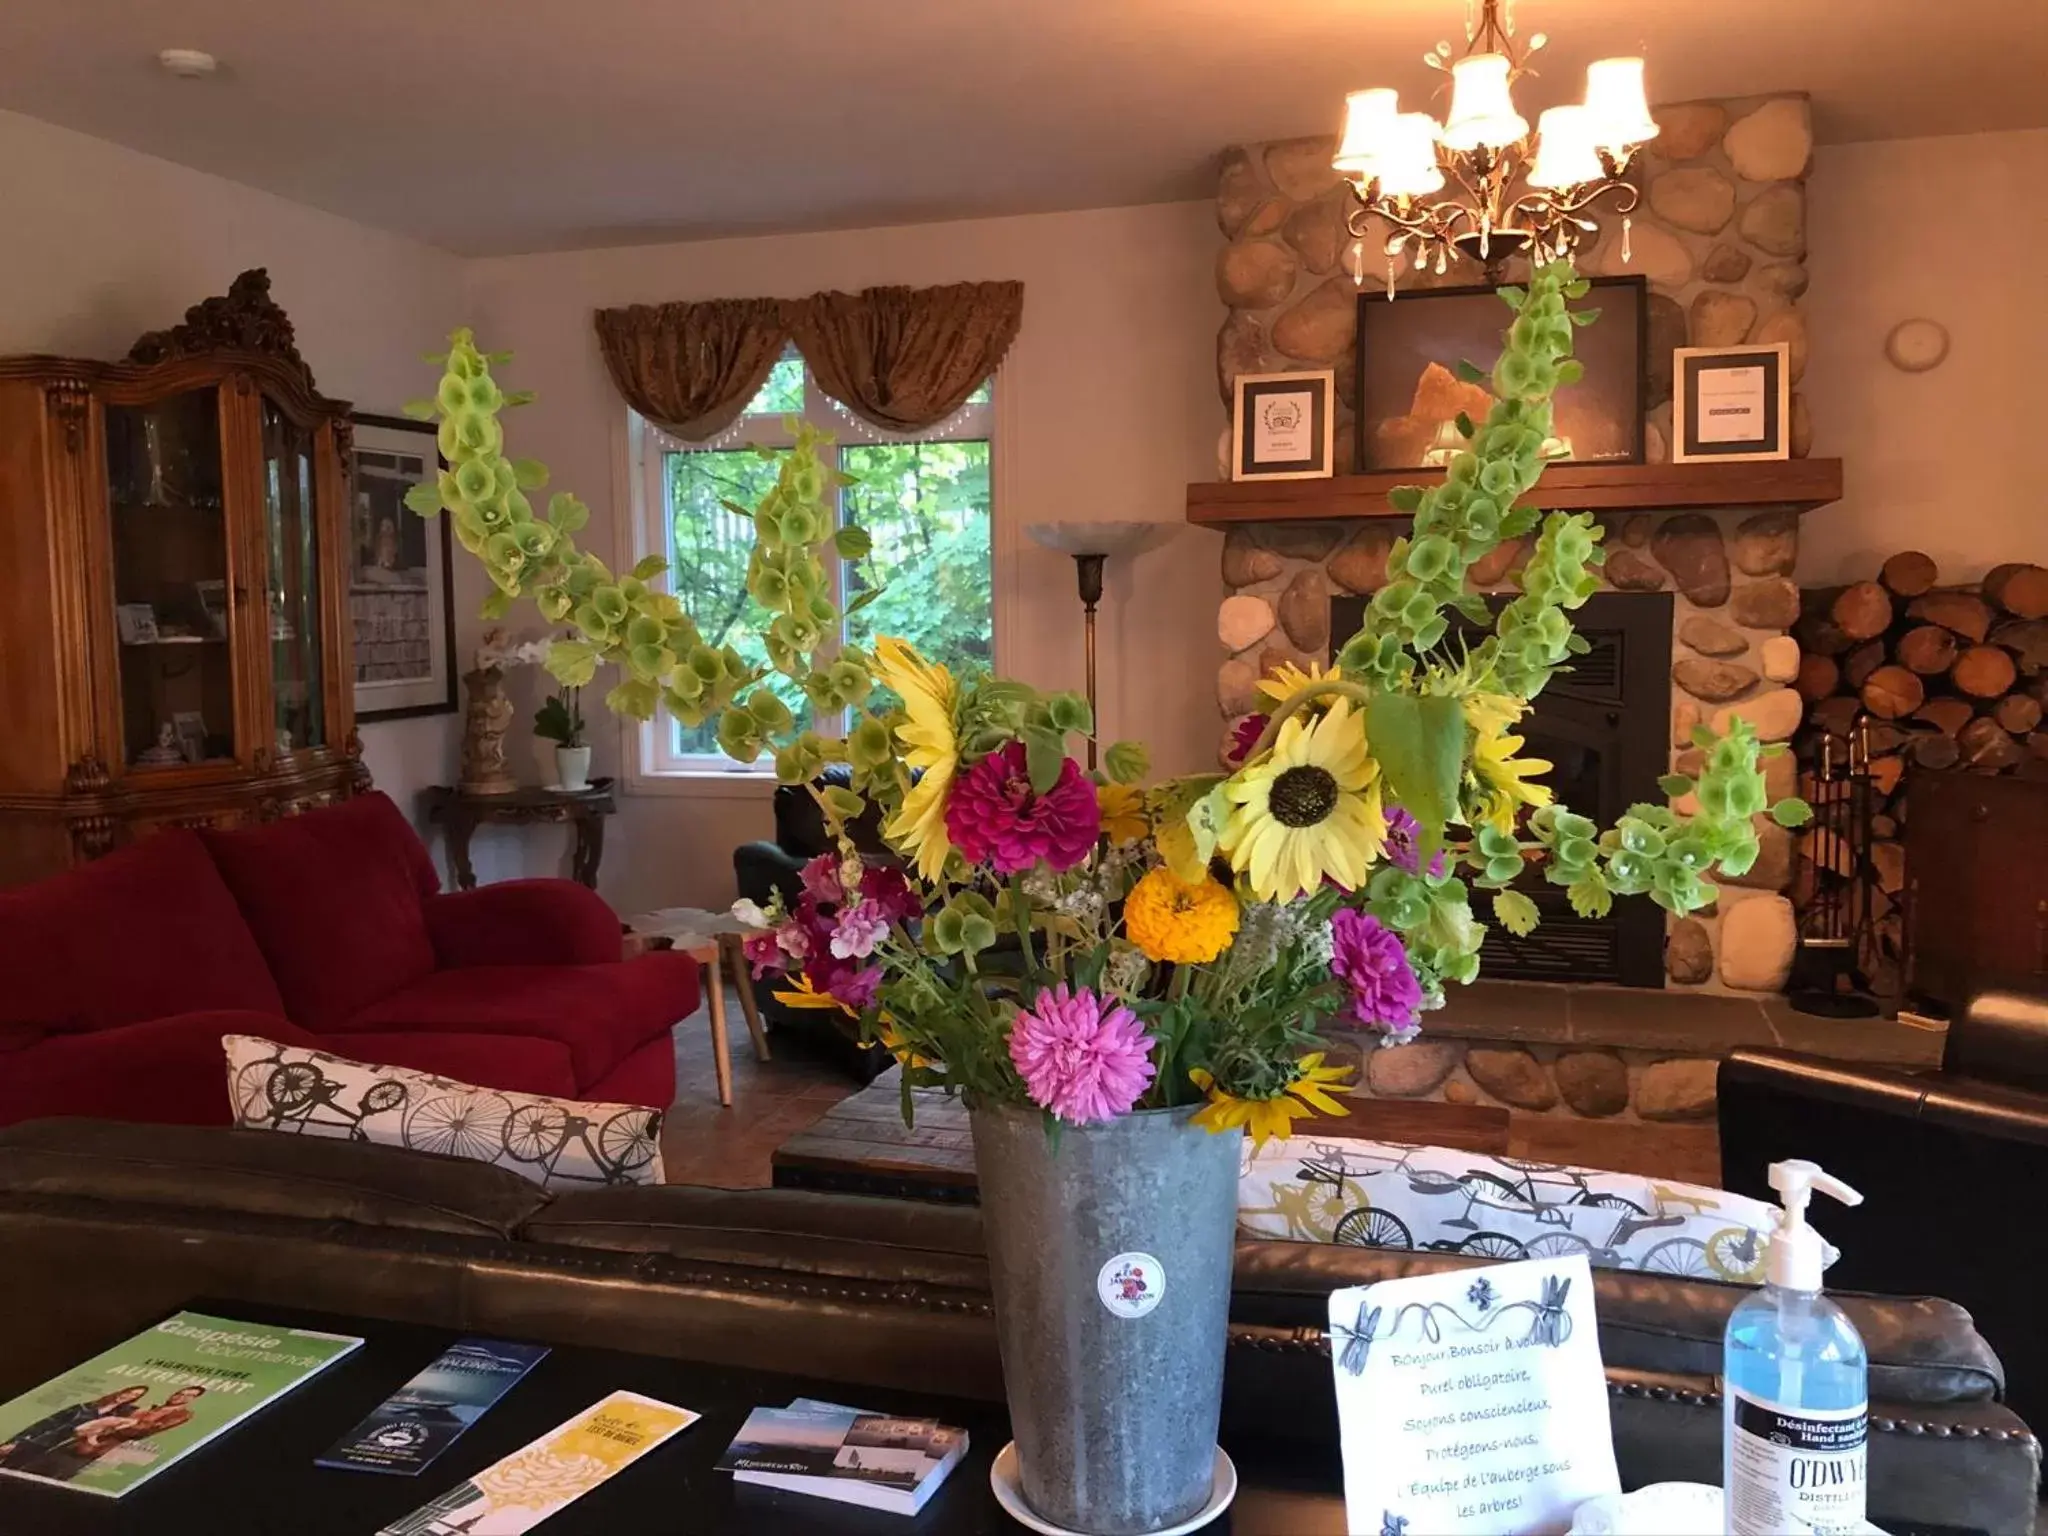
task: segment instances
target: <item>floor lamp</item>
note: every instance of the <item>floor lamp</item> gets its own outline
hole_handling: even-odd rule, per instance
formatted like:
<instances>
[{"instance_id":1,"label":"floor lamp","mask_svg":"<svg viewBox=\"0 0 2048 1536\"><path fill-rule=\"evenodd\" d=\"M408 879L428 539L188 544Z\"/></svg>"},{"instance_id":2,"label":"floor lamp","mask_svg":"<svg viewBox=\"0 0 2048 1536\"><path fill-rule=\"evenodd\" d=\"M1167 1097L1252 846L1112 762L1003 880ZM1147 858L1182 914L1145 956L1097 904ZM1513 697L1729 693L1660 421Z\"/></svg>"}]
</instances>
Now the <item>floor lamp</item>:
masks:
<instances>
[{"instance_id":1,"label":"floor lamp","mask_svg":"<svg viewBox=\"0 0 2048 1536\"><path fill-rule=\"evenodd\" d=\"M1079 594L1084 610L1085 692L1091 715L1091 731L1087 744L1087 765L1091 772L1097 767L1099 724L1097 713L1097 609L1103 595L1103 573L1106 560L1117 555L1135 555L1164 544L1180 531L1180 524L1142 521L1116 521L1098 522L1057 521L1026 524L1026 536L1043 548L1070 555L1075 561Z\"/></svg>"}]
</instances>

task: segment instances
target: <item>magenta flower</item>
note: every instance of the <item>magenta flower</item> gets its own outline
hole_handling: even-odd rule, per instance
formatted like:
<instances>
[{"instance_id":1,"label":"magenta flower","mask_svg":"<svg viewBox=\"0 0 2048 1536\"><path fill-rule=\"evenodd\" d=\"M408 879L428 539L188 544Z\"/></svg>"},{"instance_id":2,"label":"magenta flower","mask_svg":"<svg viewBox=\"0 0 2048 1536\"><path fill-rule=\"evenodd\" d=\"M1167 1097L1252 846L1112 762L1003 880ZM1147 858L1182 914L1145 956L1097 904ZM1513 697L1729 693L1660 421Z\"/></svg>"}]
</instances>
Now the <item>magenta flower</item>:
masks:
<instances>
[{"instance_id":1,"label":"magenta flower","mask_svg":"<svg viewBox=\"0 0 2048 1536\"><path fill-rule=\"evenodd\" d=\"M1094 791L1074 759L1065 759L1053 788L1043 796L1033 791L1026 767L1026 750L1022 742L1014 742L976 762L957 782L946 807L947 834L971 864L987 864L998 874L1007 875L1027 870L1042 861L1055 871L1065 871L1084 860L1100 835L1100 812Z\"/></svg>"},{"instance_id":2,"label":"magenta flower","mask_svg":"<svg viewBox=\"0 0 2048 1536\"><path fill-rule=\"evenodd\" d=\"M1330 969L1350 990L1350 1015L1363 1025L1403 1039L1418 1029L1423 994L1400 937L1371 914L1340 907L1331 918L1333 948Z\"/></svg>"},{"instance_id":3,"label":"magenta flower","mask_svg":"<svg viewBox=\"0 0 2048 1536\"><path fill-rule=\"evenodd\" d=\"M1076 1124L1103 1123L1130 1112L1151 1082L1157 1069L1149 1057L1154 1043L1130 1008L1109 1004L1089 989L1072 990L1063 984L1040 993L1031 1006L1018 1014L1009 1039L1009 1052L1032 1101L1060 1119Z\"/></svg>"},{"instance_id":4,"label":"magenta flower","mask_svg":"<svg viewBox=\"0 0 2048 1536\"><path fill-rule=\"evenodd\" d=\"M807 971L808 978L816 989L827 994L853 1011L862 1011L874 1006L883 977L880 965L861 966L849 959L826 958L814 963Z\"/></svg>"},{"instance_id":5,"label":"magenta flower","mask_svg":"<svg viewBox=\"0 0 2048 1536\"><path fill-rule=\"evenodd\" d=\"M1225 753L1226 759L1232 766L1240 765L1247 759L1269 723L1270 717L1262 713L1255 713L1242 719L1234 729L1230 746Z\"/></svg>"},{"instance_id":6,"label":"magenta flower","mask_svg":"<svg viewBox=\"0 0 2048 1536\"><path fill-rule=\"evenodd\" d=\"M771 971L779 971L784 968L789 957L782 948L777 930L766 930L749 934L744 938L742 947L745 957L751 963L754 979L760 979Z\"/></svg>"},{"instance_id":7,"label":"magenta flower","mask_svg":"<svg viewBox=\"0 0 2048 1536\"><path fill-rule=\"evenodd\" d=\"M803 894L818 903L835 903L844 899L839 870L840 862L836 855L828 852L815 856L804 865L800 873Z\"/></svg>"},{"instance_id":8,"label":"magenta flower","mask_svg":"<svg viewBox=\"0 0 2048 1536\"><path fill-rule=\"evenodd\" d=\"M862 870L859 887L861 900L877 909L885 918L894 921L909 921L922 915L922 903L900 869L884 865L869 865Z\"/></svg>"},{"instance_id":9,"label":"magenta flower","mask_svg":"<svg viewBox=\"0 0 2048 1536\"><path fill-rule=\"evenodd\" d=\"M1386 812L1386 856L1398 867L1412 874L1420 873L1419 821L1403 807L1395 806ZM1429 872L1432 877L1439 877L1445 872L1445 857L1440 848L1433 857Z\"/></svg>"}]
</instances>

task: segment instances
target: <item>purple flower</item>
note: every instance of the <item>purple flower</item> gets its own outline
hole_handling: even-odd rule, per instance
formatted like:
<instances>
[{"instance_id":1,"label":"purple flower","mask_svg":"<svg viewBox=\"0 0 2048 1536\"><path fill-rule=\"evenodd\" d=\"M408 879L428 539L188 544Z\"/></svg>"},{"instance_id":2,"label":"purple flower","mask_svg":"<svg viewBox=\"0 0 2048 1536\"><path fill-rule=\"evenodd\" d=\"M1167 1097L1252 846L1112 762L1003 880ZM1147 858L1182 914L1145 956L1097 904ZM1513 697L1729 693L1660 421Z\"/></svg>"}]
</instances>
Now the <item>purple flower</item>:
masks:
<instances>
[{"instance_id":1,"label":"purple flower","mask_svg":"<svg viewBox=\"0 0 2048 1536\"><path fill-rule=\"evenodd\" d=\"M774 937L777 947L792 960L802 960L813 948L810 934L801 922L790 920L774 931Z\"/></svg>"},{"instance_id":2,"label":"purple flower","mask_svg":"<svg viewBox=\"0 0 2048 1536\"><path fill-rule=\"evenodd\" d=\"M837 856L828 852L814 857L803 866L800 875L803 894L818 903L835 903L845 899L840 876L840 862Z\"/></svg>"},{"instance_id":3,"label":"purple flower","mask_svg":"<svg viewBox=\"0 0 2048 1536\"><path fill-rule=\"evenodd\" d=\"M1351 994L1351 1014L1359 1023L1405 1039L1418 1029L1423 993L1399 936L1370 914L1340 907L1331 918L1333 949L1330 970L1346 984Z\"/></svg>"},{"instance_id":4,"label":"purple flower","mask_svg":"<svg viewBox=\"0 0 2048 1536\"><path fill-rule=\"evenodd\" d=\"M1412 874L1420 873L1419 821L1404 808L1396 806L1386 812L1386 856L1398 867ZM1445 854L1440 848L1432 858L1429 872L1431 877L1441 877L1445 869Z\"/></svg>"},{"instance_id":5,"label":"purple flower","mask_svg":"<svg viewBox=\"0 0 2048 1536\"><path fill-rule=\"evenodd\" d=\"M1105 1122L1131 1111L1157 1071L1149 1056L1154 1043L1132 1010L1106 1001L1088 989L1071 990L1063 984L1040 993L1031 1006L1018 1014L1009 1039L1009 1052L1032 1101L1062 1120L1077 1124Z\"/></svg>"},{"instance_id":6,"label":"purple flower","mask_svg":"<svg viewBox=\"0 0 2048 1536\"><path fill-rule=\"evenodd\" d=\"M1064 759L1056 783L1042 796L1033 790L1027 768L1026 749L1022 741L1014 741L974 763L956 782L946 809L947 834L971 864L987 864L1000 876L1026 871L1042 861L1055 871L1069 870L1086 858L1100 836L1101 818L1095 790L1073 758Z\"/></svg>"},{"instance_id":7,"label":"purple flower","mask_svg":"<svg viewBox=\"0 0 2048 1536\"><path fill-rule=\"evenodd\" d=\"M857 967L846 961L834 961L815 968L818 973L811 978L815 986L852 1010L862 1011L874 1006L883 976L882 967L874 965Z\"/></svg>"},{"instance_id":8,"label":"purple flower","mask_svg":"<svg viewBox=\"0 0 2048 1536\"><path fill-rule=\"evenodd\" d=\"M841 908L834 923L829 945L832 954L840 959L867 958L888 931L888 919L874 904L858 902Z\"/></svg>"}]
</instances>

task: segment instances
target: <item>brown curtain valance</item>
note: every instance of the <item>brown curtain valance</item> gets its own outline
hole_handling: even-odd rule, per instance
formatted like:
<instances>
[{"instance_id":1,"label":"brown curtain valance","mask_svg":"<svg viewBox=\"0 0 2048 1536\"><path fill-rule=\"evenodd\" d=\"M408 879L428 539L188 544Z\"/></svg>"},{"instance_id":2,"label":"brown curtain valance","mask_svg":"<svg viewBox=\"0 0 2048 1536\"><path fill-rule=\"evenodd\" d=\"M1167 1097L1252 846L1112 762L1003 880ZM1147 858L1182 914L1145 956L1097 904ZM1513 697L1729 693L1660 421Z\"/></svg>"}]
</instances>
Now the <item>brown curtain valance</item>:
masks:
<instances>
[{"instance_id":1,"label":"brown curtain valance","mask_svg":"<svg viewBox=\"0 0 2048 1536\"><path fill-rule=\"evenodd\" d=\"M952 415L997 368L1016 336L1021 322L1023 284L1014 281L955 284L936 288L876 287L855 294L824 292L789 305L789 328L820 387L870 424L893 433L923 430Z\"/></svg>"},{"instance_id":2,"label":"brown curtain valance","mask_svg":"<svg viewBox=\"0 0 2048 1536\"><path fill-rule=\"evenodd\" d=\"M594 321L607 368L623 399L644 417L677 436L693 440L709 438L731 423L753 397L786 347L789 331L785 304L773 299L748 299L640 305L598 311Z\"/></svg>"},{"instance_id":3,"label":"brown curtain valance","mask_svg":"<svg viewBox=\"0 0 2048 1536\"><path fill-rule=\"evenodd\" d=\"M1007 280L926 288L878 287L851 294L829 291L798 300L721 300L602 310L594 317L606 365L622 397L641 415L679 437L697 441L713 436L734 420L757 391L792 336L821 389L872 425L890 432L918 432L946 419L994 372L1019 332L1024 285Z\"/></svg>"}]
</instances>

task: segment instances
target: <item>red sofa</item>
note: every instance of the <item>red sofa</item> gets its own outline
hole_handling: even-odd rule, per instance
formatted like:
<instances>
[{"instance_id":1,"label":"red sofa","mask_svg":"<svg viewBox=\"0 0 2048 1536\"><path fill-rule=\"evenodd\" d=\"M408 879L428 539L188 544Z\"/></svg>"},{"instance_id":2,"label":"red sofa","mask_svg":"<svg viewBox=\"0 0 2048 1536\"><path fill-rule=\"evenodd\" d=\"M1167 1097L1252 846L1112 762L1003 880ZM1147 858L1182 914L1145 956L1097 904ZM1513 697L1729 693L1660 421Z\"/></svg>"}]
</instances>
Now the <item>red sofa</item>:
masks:
<instances>
[{"instance_id":1,"label":"red sofa","mask_svg":"<svg viewBox=\"0 0 2048 1536\"><path fill-rule=\"evenodd\" d=\"M164 831L76 870L0 895L0 1123L65 1114L163 1123L225 1124L231 1121L221 1036L250 1033L376 1063L417 1068L489 1087L667 1108L674 1094L672 1027L698 1006L699 970L686 956L661 951L624 961L619 920L602 898L570 880L522 880L446 895L421 840L386 795L372 794L298 817L241 831Z\"/></svg>"}]
</instances>

